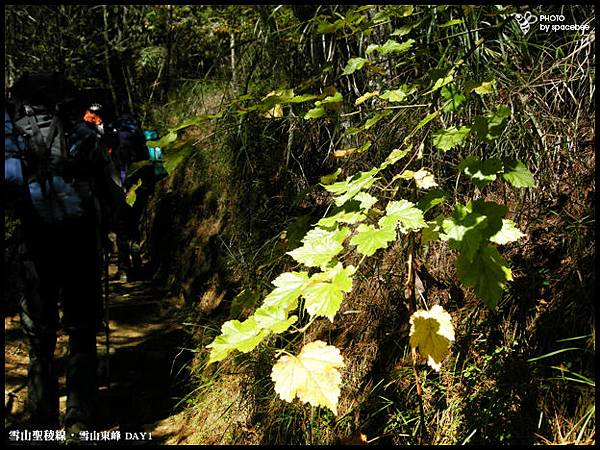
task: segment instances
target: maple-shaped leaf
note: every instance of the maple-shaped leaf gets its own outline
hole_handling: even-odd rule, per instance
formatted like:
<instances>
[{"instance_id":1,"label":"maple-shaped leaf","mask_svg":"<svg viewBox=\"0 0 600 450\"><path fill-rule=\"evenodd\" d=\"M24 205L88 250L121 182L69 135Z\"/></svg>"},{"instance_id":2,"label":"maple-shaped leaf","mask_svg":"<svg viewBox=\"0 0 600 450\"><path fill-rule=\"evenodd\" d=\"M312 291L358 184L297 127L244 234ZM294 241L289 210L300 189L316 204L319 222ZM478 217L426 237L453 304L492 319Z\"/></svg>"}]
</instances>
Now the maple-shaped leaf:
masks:
<instances>
[{"instance_id":1,"label":"maple-shaped leaf","mask_svg":"<svg viewBox=\"0 0 600 450\"><path fill-rule=\"evenodd\" d=\"M441 305L435 305L429 311L421 310L416 311L410 318L410 344L412 348L417 349L420 355L427 359L427 364L435 370L439 371L441 367L441 363L448 354L451 343L454 341L454 329L452 323L450 314L443 309Z\"/></svg>"},{"instance_id":2,"label":"maple-shaped leaf","mask_svg":"<svg viewBox=\"0 0 600 450\"><path fill-rule=\"evenodd\" d=\"M360 208L365 211L369 210L375 203L377 203L378 199L365 192L359 192L359 193L355 195L354 200L358 201L360 205Z\"/></svg>"},{"instance_id":3,"label":"maple-shaped leaf","mask_svg":"<svg viewBox=\"0 0 600 450\"><path fill-rule=\"evenodd\" d=\"M276 287L272 292L268 294L263 301L263 305L268 306L274 305L283 310L288 311L295 308L297 305L297 300L300 295L301 289L308 279L308 272L287 272L280 275L272 282Z\"/></svg>"},{"instance_id":4,"label":"maple-shaped leaf","mask_svg":"<svg viewBox=\"0 0 600 450\"><path fill-rule=\"evenodd\" d=\"M330 269L325 272L320 272L313 275L311 277L304 287L302 293L305 300L305 307L311 317L321 316L326 317L332 322L340 306L343 299L343 293L352 291L352 276L355 270L353 266L344 267L339 262L335 267Z\"/></svg>"},{"instance_id":5,"label":"maple-shaped leaf","mask_svg":"<svg viewBox=\"0 0 600 450\"><path fill-rule=\"evenodd\" d=\"M273 367L271 377L274 383L275 392L285 401L292 402L296 396L304 403L309 403L313 406L323 406L328 408L337 416L337 405L340 394L341 375L338 369L345 366L342 355L336 347L328 345L324 342L318 340L305 345L297 356L287 355L282 356Z\"/></svg>"},{"instance_id":6,"label":"maple-shaped leaf","mask_svg":"<svg viewBox=\"0 0 600 450\"><path fill-rule=\"evenodd\" d=\"M380 219L378 223L382 228L395 227L400 224L400 229L404 234L409 230L416 230L427 227L427 225L424 220L423 213L420 209L416 207L413 203L403 199L399 201L390 201L386 207L386 215Z\"/></svg>"},{"instance_id":7,"label":"maple-shaped leaf","mask_svg":"<svg viewBox=\"0 0 600 450\"><path fill-rule=\"evenodd\" d=\"M456 127L452 127L447 129L441 130L433 134L433 145L441 151L446 152L451 149L458 146L462 146L471 130L469 127L463 126L459 129L456 129Z\"/></svg>"},{"instance_id":8,"label":"maple-shaped leaf","mask_svg":"<svg viewBox=\"0 0 600 450\"><path fill-rule=\"evenodd\" d=\"M357 246L357 251L363 255L370 256L374 254L378 249L387 248L388 244L396 239L396 231L395 227L391 226L380 228L373 227L375 226L362 224L357 229L357 234L351 239L350 244Z\"/></svg>"},{"instance_id":9,"label":"maple-shaped leaf","mask_svg":"<svg viewBox=\"0 0 600 450\"><path fill-rule=\"evenodd\" d=\"M342 242L349 235L349 231L346 227L338 231L328 231L320 228L316 228L309 231L302 240L303 246L286 253L291 256L298 262L308 267L322 267L331 261L331 259L343 250Z\"/></svg>"},{"instance_id":10,"label":"maple-shaped leaf","mask_svg":"<svg viewBox=\"0 0 600 450\"><path fill-rule=\"evenodd\" d=\"M494 309L502 297L502 292L506 287L506 283L512 280L512 273L505 260L493 246L485 246L479 250L470 262L461 252L456 261L456 271L458 279L466 286L474 288L476 295L486 303L490 309Z\"/></svg>"},{"instance_id":11,"label":"maple-shaped leaf","mask_svg":"<svg viewBox=\"0 0 600 450\"><path fill-rule=\"evenodd\" d=\"M275 305L264 305L264 304L254 312L253 316L255 319L258 327L272 332L278 334L288 329L297 320L297 316L292 316L288 318L288 314L285 309L279 308Z\"/></svg>"},{"instance_id":12,"label":"maple-shaped leaf","mask_svg":"<svg viewBox=\"0 0 600 450\"><path fill-rule=\"evenodd\" d=\"M379 170L378 168L374 168L367 172L361 172L355 176L349 177L344 182L337 182L330 185L324 186L326 190L335 194L336 196L334 200L337 206L342 206L347 201L351 199L361 191L367 189L372 186L377 179L375 176Z\"/></svg>"},{"instance_id":13,"label":"maple-shaped leaf","mask_svg":"<svg viewBox=\"0 0 600 450\"><path fill-rule=\"evenodd\" d=\"M512 184L513 187L518 188L535 187L536 183L532 174L525 165L525 164L518 160L504 160L504 172L502 176L505 180Z\"/></svg>"},{"instance_id":14,"label":"maple-shaped leaf","mask_svg":"<svg viewBox=\"0 0 600 450\"><path fill-rule=\"evenodd\" d=\"M208 364L219 361L228 356L228 354L234 350L238 350L244 353L251 351L268 335L269 331L261 329L256 322L255 318L251 316L243 322L236 320L231 320L224 323L221 328L221 334L210 344L206 346L211 349Z\"/></svg>"}]
</instances>

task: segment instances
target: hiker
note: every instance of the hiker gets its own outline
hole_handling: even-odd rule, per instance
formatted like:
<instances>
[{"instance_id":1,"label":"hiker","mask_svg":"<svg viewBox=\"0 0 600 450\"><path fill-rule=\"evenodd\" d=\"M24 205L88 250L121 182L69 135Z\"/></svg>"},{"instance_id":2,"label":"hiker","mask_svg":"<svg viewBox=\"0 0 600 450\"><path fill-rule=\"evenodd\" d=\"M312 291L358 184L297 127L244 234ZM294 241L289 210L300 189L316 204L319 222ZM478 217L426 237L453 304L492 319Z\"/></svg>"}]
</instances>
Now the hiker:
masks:
<instances>
[{"instance_id":1,"label":"hiker","mask_svg":"<svg viewBox=\"0 0 600 450\"><path fill-rule=\"evenodd\" d=\"M5 165L7 190L4 195L22 195L6 203L15 207L20 218L23 238L19 252L25 291L20 302L21 326L29 342L28 392L26 406L30 414L30 426L37 430L54 430L59 428L59 393L56 366L53 359L59 325L59 308L62 313L60 324L69 336L69 352L66 371L67 406L63 424L68 434L93 428L97 419L98 395L96 333L102 329L102 250L110 214L117 206L120 190L108 176L109 158L99 145L103 130L101 113L97 105L88 108L81 119L76 118L82 112L77 103L78 92L73 83L57 74L25 74L11 87L9 101L14 108L5 110Z\"/></svg>"},{"instance_id":2,"label":"hiker","mask_svg":"<svg viewBox=\"0 0 600 450\"><path fill-rule=\"evenodd\" d=\"M141 263L139 243L139 222L145 194L147 186L145 185L136 189L137 203L132 206L125 204L120 208L117 214L115 234L117 243L118 261L118 270L116 275L123 283L138 275L141 268ZM120 183L126 193L138 179L128 176L128 172L134 163L148 160L149 156L145 137L132 113L126 113L118 117L110 126L111 131L114 137L114 145L111 152L111 156L120 178Z\"/></svg>"}]
</instances>

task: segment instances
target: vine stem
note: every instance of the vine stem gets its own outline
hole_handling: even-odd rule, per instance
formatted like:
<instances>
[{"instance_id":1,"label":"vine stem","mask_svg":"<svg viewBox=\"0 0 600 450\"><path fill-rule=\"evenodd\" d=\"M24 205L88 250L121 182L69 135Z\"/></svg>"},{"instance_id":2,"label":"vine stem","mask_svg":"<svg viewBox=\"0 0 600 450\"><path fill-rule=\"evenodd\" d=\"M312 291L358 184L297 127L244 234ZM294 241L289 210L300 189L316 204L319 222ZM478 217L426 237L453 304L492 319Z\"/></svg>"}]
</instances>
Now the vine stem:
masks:
<instances>
[{"instance_id":1,"label":"vine stem","mask_svg":"<svg viewBox=\"0 0 600 450\"><path fill-rule=\"evenodd\" d=\"M407 279L405 287L408 302L409 314L412 315L416 311L416 307L414 267L414 233L411 232L408 237L408 246ZM423 405L423 391L418 369L417 365L418 361L417 353L415 348L411 346L412 366L416 386L419 405L420 421L419 428L420 432L419 439L419 445L422 445L426 434L424 410Z\"/></svg>"}]
</instances>

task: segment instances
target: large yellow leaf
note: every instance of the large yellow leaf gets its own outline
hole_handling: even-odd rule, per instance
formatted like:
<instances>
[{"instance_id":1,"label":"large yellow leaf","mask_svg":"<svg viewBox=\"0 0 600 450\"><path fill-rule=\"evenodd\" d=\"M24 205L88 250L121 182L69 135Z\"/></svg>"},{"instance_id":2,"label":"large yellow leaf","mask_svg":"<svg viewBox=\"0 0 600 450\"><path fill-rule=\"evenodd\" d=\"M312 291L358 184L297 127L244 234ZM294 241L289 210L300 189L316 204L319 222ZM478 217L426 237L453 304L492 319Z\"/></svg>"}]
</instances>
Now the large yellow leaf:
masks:
<instances>
[{"instance_id":1,"label":"large yellow leaf","mask_svg":"<svg viewBox=\"0 0 600 450\"><path fill-rule=\"evenodd\" d=\"M414 349L418 348L418 352L427 360L428 365L432 367L434 370L439 371L443 360L448 354L451 343L454 341L454 331L450 314L443 309L441 305L435 305L429 311L421 310L416 311L410 318L411 329L410 330L410 344Z\"/></svg>"},{"instance_id":2,"label":"large yellow leaf","mask_svg":"<svg viewBox=\"0 0 600 450\"><path fill-rule=\"evenodd\" d=\"M304 346L298 356L285 355L281 357L273 367L271 377L275 384L275 390L283 400L290 402L297 396L302 402L317 406L317 405L327 407L337 416L337 404L340 393L341 376L338 370L339 367L344 367L344 362L339 350L334 346L329 346L325 342L317 340Z\"/></svg>"}]
</instances>

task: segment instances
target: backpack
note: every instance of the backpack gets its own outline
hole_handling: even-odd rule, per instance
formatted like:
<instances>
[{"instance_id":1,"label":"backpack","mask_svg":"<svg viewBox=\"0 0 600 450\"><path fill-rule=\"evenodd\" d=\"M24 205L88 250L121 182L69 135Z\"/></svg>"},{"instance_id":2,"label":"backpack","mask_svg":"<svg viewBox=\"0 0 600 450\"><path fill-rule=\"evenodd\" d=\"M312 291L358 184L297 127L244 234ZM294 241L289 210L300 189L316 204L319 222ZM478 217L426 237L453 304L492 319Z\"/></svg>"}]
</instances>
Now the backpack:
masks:
<instances>
[{"instance_id":1,"label":"backpack","mask_svg":"<svg viewBox=\"0 0 600 450\"><path fill-rule=\"evenodd\" d=\"M123 160L129 164L148 159L149 155L146 146L146 140L145 136L138 125L136 120L132 117L128 115L123 115L115 121L113 125L118 141L119 150Z\"/></svg>"},{"instance_id":2,"label":"backpack","mask_svg":"<svg viewBox=\"0 0 600 450\"><path fill-rule=\"evenodd\" d=\"M71 159L64 124L66 116L65 111L66 105L73 100L76 93L74 84L56 74L40 74L34 75L24 74L10 90L15 107L15 117L11 118L5 110L5 134L11 133L5 139L10 141L8 146L5 140L5 171L10 174L10 183L27 187L26 191L29 198L30 210L34 217L48 225L55 225L84 216L93 202L91 186L80 183L68 171Z\"/></svg>"}]
</instances>

